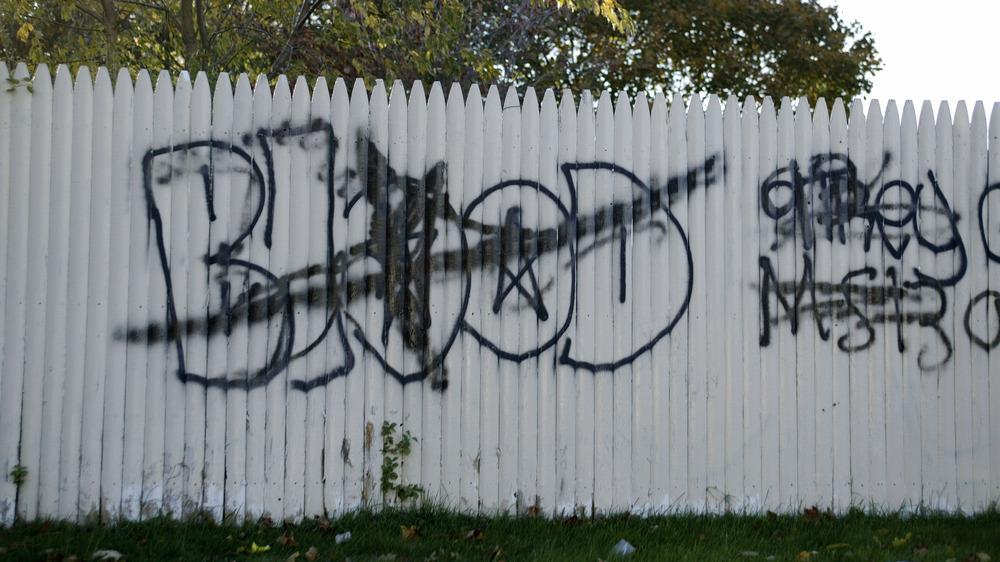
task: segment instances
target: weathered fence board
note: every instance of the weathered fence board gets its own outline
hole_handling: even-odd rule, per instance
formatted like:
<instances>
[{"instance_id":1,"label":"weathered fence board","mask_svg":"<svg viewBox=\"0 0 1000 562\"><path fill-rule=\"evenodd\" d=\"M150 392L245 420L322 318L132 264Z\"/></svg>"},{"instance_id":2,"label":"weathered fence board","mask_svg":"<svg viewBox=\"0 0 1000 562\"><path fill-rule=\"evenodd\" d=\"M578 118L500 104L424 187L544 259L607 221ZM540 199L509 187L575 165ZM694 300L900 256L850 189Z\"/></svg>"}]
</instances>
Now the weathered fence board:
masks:
<instances>
[{"instance_id":1,"label":"weathered fence board","mask_svg":"<svg viewBox=\"0 0 1000 562\"><path fill-rule=\"evenodd\" d=\"M38 69L0 67L0 214L0 519L148 518L161 514L294 520L401 500L412 489L456 509L540 513L793 510L805 506L979 512L1000 498L1000 381L1000 106L906 104L795 100L644 97L538 92L393 85L316 81L219 76L158 75L98 72Z\"/></svg>"}]
</instances>

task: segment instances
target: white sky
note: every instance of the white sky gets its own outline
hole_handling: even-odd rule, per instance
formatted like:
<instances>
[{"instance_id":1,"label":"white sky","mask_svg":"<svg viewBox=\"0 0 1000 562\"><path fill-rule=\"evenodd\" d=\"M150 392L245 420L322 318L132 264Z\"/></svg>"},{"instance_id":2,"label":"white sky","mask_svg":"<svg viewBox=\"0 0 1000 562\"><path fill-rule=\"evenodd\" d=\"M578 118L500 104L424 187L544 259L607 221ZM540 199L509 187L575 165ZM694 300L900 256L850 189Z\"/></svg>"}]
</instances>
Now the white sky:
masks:
<instances>
[{"instance_id":1,"label":"white sky","mask_svg":"<svg viewBox=\"0 0 1000 562\"><path fill-rule=\"evenodd\" d=\"M918 102L932 100L936 112L940 101L948 100L952 114L959 99L965 99L970 113L976 100L983 101L988 116L994 103L1000 100L1000 0L820 0L823 5L836 4L844 22L857 21L874 36L876 47L883 61L883 69L874 75L872 92L863 99L877 99L885 108L885 102L893 98L899 104L908 99Z\"/></svg>"}]
</instances>

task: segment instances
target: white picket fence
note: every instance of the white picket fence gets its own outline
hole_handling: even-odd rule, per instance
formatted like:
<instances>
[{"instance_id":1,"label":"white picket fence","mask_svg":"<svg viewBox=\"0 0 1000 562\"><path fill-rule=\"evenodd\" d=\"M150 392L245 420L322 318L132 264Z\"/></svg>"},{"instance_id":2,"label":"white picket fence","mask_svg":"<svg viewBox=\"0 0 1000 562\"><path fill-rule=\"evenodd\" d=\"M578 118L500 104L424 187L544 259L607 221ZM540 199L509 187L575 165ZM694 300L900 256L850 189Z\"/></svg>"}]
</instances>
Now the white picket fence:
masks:
<instances>
[{"instance_id":1,"label":"white picket fence","mask_svg":"<svg viewBox=\"0 0 1000 562\"><path fill-rule=\"evenodd\" d=\"M793 510L809 506L977 512L1000 498L1000 106L952 108L871 106L763 100L629 99L527 92L469 91L375 86L297 82L218 78L213 94L206 76L148 76L71 74L0 66L0 353L0 523L26 519L146 518L160 513L293 519L396 501L384 478L383 427L417 438L410 454L387 453L402 464L398 484L419 484L426 498L465 511L632 512Z\"/></svg>"}]
</instances>

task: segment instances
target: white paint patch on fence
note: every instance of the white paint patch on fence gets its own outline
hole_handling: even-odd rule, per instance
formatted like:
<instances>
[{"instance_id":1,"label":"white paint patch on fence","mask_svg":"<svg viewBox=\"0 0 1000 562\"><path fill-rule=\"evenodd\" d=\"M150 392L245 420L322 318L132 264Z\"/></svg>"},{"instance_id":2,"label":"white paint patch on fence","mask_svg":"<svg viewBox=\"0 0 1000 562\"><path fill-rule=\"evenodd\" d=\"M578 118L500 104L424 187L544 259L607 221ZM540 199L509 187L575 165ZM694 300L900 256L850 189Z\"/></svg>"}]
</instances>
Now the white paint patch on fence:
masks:
<instances>
[{"instance_id":1,"label":"white paint patch on fence","mask_svg":"<svg viewBox=\"0 0 1000 562\"><path fill-rule=\"evenodd\" d=\"M414 86L317 82L220 77L158 76L88 72L11 69L0 66L0 210L0 520L183 517L194 514L291 520L399 501L397 492L416 485L430 499L464 511L543 513L791 511L804 506L978 512L1000 499L1000 355L1000 106L930 107L793 100L654 99L545 93ZM416 439L407 455L386 445L406 434Z\"/></svg>"}]
</instances>

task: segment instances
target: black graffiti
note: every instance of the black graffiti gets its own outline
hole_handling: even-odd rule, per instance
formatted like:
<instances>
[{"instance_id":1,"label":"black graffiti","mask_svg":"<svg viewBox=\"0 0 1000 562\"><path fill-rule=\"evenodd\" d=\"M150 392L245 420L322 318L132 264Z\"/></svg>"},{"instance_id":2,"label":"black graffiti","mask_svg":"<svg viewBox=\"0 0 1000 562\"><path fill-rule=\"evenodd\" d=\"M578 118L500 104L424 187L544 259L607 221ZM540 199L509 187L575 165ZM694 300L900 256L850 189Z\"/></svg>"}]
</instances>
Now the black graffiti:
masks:
<instances>
[{"instance_id":1,"label":"black graffiti","mask_svg":"<svg viewBox=\"0 0 1000 562\"><path fill-rule=\"evenodd\" d=\"M915 266L912 273L921 281L953 286L964 276L968 266L966 249L957 227L957 219L932 170L926 172L928 183L920 183L915 187L901 179L885 181L872 199L873 186L878 184L891 160L891 155L884 154L882 167L873 179L867 183L857 178L857 166L844 154L820 154L813 156L808 167L804 168L795 161L771 174L760 186L761 207L765 215L775 220L778 236L771 249L776 251L783 242L797 240L805 250L813 249L818 236L827 241L847 244L849 225L852 219L864 220L864 252L870 251L876 227L885 249L898 260L914 237L921 246L937 254L956 251L959 262L953 275L946 278L931 278ZM935 213L946 222L947 240L935 244L917 213ZM899 198L900 203L889 203L887 193ZM896 234L887 232L887 228L900 229ZM788 201L778 204L775 199Z\"/></svg>"},{"instance_id":2,"label":"black graffiti","mask_svg":"<svg viewBox=\"0 0 1000 562\"><path fill-rule=\"evenodd\" d=\"M991 245L988 224L988 209L987 205L990 197L996 193L1000 192L1000 183L989 185L984 191L979 198L978 207L979 230L988 259L995 262L1000 263L1000 256L997 252L1000 248L994 250Z\"/></svg>"},{"instance_id":3,"label":"black graffiti","mask_svg":"<svg viewBox=\"0 0 1000 562\"><path fill-rule=\"evenodd\" d=\"M972 342L984 350L990 350L1000 346L1000 292L993 290L985 290L973 297L967 307L964 319L964 326L967 334ZM997 319L998 328L991 339L989 332L983 337L975 332L972 325L972 314L977 304L986 299L992 299L994 311L993 318ZM987 326L987 330L991 329Z\"/></svg>"},{"instance_id":4,"label":"black graffiti","mask_svg":"<svg viewBox=\"0 0 1000 562\"><path fill-rule=\"evenodd\" d=\"M798 333L801 313L811 313L818 333L822 341L830 341L832 328L823 321L842 320L853 320L853 328L837 339L836 345L841 351L850 353L867 349L876 341L874 325L896 324L896 349L902 354L907 348L901 328L908 323L932 330L944 352L944 357L932 364L926 358L926 349L921 349L918 358L918 366L925 370L936 368L950 360L953 354L953 344L941 324L947 312L947 297L941 284L920 281L899 283L895 267L888 267L884 273L891 283L888 287L872 283L878 274L875 268L868 267L850 271L844 275L839 283L821 282L815 279L812 262L808 254L803 256L804 266L801 281L779 282L770 258L763 256L759 258L762 280L760 291L761 316L760 345L765 348L771 344L771 326L787 320L793 335ZM772 309L772 294L783 314ZM929 303L933 308L929 311L925 310ZM858 335L862 336L858 342L853 339ZM810 302L804 301L807 294Z\"/></svg>"},{"instance_id":5,"label":"black graffiti","mask_svg":"<svg viewBox=\"0 0 1000 562\"><path fill-rule=\"evenodd\" d=\"M537 356L564 340L558 362L587 371L610 371L631 362L672 331L689 306L692 289L692 258L686 233L669 208L682 191L714 184L717 157L652 187L627 170L609 162L567 163L560 166L568 188L560 194L528 179L504 181L483 191L460 212L449 201L444 163L438 162L417 178L395 170L374 144L359 136L357 164L341 185L333 177L338 143L329 124L319 119L303 127L287 126L242 137L242 145L218 140L195 141L149 150L142 158L143 186L155 255L165 281L166 318L143 327L128 327L115 334L120 339L137 343L167 342L177 357L177 375L182 381L223 388L251 388L264 385L325 343L334 363L291 383L292 388L308 392L352 371L356 362L347 333L391 376L403 384L430 379L434 389L447 387L444 359L462 331L502 359L518 362ZM626 302L626 242L636 232L649 229L678 236L684 253L677 262L686 269L683 301L648 340L623 357L598 362L575 359L566 333L575 313L577 258L616 241L620 242L618 302ZM175 296L170 252L157 193L184 179L203 192L205 216L211 225L224 210L216 209L218 176L222 173L238 175L245 203L241 225L201 259L218 296L214 309L182 317ZM323 160L317 172L326 200L326 260L282 273L266 263L273 244L276 201L280 194L274 163L274 147L298 141L304 148L307 136L323 149ZM543 323L555 322L549 334L515 351L494 340L466 319L473 280L486 279L481 272L489 272L496 285L486 307L497 315L512 296ZM184 347L191 337L233 336L233 331L264 323L267 351L263 364L219 373L196 372ZM578 213L575 173L598 170L626 180L630 195L585 214ZM461 280L457 318L443 330L445 337L436 343L431 340L434 276ZM555 224L525 225L522 207L503 203L511 189L555 210ZM338 210L345 219L360 214L368 225L365 240L346 247L333 235ZM348 308L358 301L381 302L381 327L376 334ZM321 312L323 329L308 342L296 328L297 310ZM559 292L540 278L538 265L543 256L557 257L567 275L561 275ZM396 333L406 354L417 359L407 367L389 359L386 352ZM438 247L446 229L460 234L460 247ZM495 223L476 217L488 207L502 218ZM558 307L547 300L553 292L564 299Z\"/></svg>"},{"instance_id":6,"label":"black graffiti","mask_svg":"<svg viewBox=\"0 0 1000 562\"><path fill-rule=\"evenodd\" d=\"M944 288L955 286L968 272L968 254L957 225L959 218L953 211L933 170L926 170L925 180L915 186L904 180L884 177L892 158L887 152L875 177L866 182L859 179L856 166L845 154L818 154L805 167L793 160L767 177L760 185L760 203L763 214L774 221L774 242L769 248L776 253L788 242L802 248L804 267L800 281L780 281L769 257L760 256L761 279L760 292L762 315L760 345L769 346L771 325L781 320L787 321L793 334L798 332L800 310L811 309L818 334L824 342L831 337L827 319L854 318L857 330L838 339L837 346L846 353L866 349L874 343L874 324L896 324L896 349L905 351L902 326L912 323L934 331L945 357L935 365L927 364L923 348L917 361L921 368L932 369L949 360L954 348L941 323L948 305ZM925 271L916 263L907 274L895 265L880 271L870 267L845 272L840 281L815 280L813 266L815 248L818 242L847 245L852 234L852 220L855 230L860 227L863 252L872 251L874 237L880 239L887 259L901 260L911 243L933 256L949 255L947 270ZM771 313L772 294L785 315L782 319ZM985 192L980 201L980 215L986 196ZM803 304L807 293L812 305ZM932 298L937 306L926 308Z\"/></svg>"}]
</instances>

